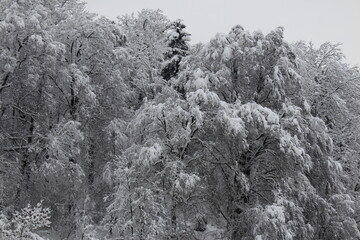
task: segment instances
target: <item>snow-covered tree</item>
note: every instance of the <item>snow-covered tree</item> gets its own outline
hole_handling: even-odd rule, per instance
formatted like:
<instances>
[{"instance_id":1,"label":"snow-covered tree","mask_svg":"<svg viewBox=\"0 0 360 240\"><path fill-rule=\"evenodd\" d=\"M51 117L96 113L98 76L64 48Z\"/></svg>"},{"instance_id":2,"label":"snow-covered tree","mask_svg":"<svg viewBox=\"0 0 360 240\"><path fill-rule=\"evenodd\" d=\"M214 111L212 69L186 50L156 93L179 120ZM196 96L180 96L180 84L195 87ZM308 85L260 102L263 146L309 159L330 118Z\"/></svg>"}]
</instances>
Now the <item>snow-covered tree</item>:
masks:
<instances>
[{"instance_id":1,"label":"snow-covered tree","mask_svg":"<svg viewBox=\"0 0 360 240\"><path fill-rule=\"evenodd\" d=\"M50 217L50 209L43 207L42 202L39 202L36 206L32 207L28 204L25 208L21 209L21 211L16 211L13 215L11 219L8 219L6 215L0 214L0 236L2 239L15 240L21 239L26 240L40 240L44 239L34 232L40 228L49 227L51 222L49 221Z\"/></svg>"},{"instance_id":2,"label":"snow-covered tree","mask_svg":"<svg viewBox=\"0 0 360 240\"><path fill-rule=\"evenodd\" d=\"M118 19L122 30L126 37L126 41L128 56L130 62L129 71L130 75L129 78L130 82L137 91L139 100L142 101L144 97L153 98L159 90L164 81L160 75L165 54L167 50L167 38L165 33L169 25L169 21L163 13L159 10L154 10L144 9L136 15L126 15Z\"/></svg>"},{"instance_id":3,"label":"snow-covered tree","mask_svg":"<svg viewBox=\"0 0 360 240\"><path fill-rule=\"evenodd\" d=\"M165 54L165 60L163 64L164 66L161 72L162 77L166 80L170 80L171 78L176 76L179 71L179 68L182 57L183 57L189 54L189 46L188 42L190 41L190 34L185 31L186 26L182 22L180 19L171 23L167 30L168 40L168 50Z\"/></svg>"},{"instance_id":4,"label":"snow-covered tree","mask_svg":"<svg viewBox=\"0 0 360 240\"><path fill-rule=\"evenodd\" d=\"M143 10L137 14L121 16L117 23L85 11L85 5L77 0L38 0L20 1L0 0L0 126L0 234L7 239L41 239L39 230L50 225L50 210L41 204L51 207L51 225L61 239L104 239L108 238L147 239L359 239L358 216L360 212L358 153L359 105L359 70L342 62L343 56L337 44L325 43L318 48L302 42L290 45L283 40L284 29L279 27L267 34L247 31L237 24L228 34L218 34L207 43L190 46L189 37L181 20L171 21L159 10ZM45 200L34 207L26 206L41 199Z\"/></svg>"}]
</instances>

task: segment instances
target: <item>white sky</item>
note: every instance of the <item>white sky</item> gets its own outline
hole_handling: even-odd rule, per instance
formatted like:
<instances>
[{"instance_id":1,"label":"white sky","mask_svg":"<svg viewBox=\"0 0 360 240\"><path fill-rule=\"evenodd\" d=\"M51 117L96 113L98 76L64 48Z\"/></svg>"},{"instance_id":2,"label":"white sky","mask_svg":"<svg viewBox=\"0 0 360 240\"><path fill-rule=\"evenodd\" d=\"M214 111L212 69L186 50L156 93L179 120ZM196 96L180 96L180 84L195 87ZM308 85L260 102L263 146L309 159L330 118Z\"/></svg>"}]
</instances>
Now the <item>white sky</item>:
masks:
<instances>
[{"instance_id":1,"label":"white sky","mask_svg":"<svg viewBox=\"0 0 360 240\"><path fill-rule=\"evenodd\" d=\"M239 0L121 0L82 0L88 3L87 6L88 11L102 15L115 20L117 16L139 12L142 8L161 9L170 20L183 19L187 27L187 31L192 35L192 43L209 41L217 32L227 33L235 25L239 24L249 31L260 30L266 34L271 30L279 26L285 27L285 40L292 42L300 40L311 41L318 45L324 42L329 41L333 43L343 42L342 48L346 56L346 62L360 66L360 0Z\"/></svg>"}]
</instances>

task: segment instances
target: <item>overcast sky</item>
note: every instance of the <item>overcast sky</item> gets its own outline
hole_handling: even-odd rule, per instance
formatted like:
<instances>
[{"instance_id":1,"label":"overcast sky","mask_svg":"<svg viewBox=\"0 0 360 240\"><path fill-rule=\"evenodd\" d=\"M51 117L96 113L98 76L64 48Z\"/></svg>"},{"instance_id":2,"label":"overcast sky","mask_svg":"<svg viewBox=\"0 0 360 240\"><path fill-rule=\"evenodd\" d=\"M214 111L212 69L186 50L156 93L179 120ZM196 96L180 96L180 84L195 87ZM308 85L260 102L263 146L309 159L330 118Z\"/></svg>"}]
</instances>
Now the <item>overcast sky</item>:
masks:
<instances>
[{"instance_id":1,"label":"overcast sky","mask_svg":"<svg viewBox=\"0 0 360 240\"><path fill-rule=\"evenodd\" d=\"M249 31L260 30L266 33L278 26L285 26L285 39L289 42L300 40L312 41L317 45L324 42L329 41L333 43L343 42L342 48L346 56L346 62L360 66L360 0L246 0L143 0L86 0L89 12L97 13L113 19L124 14L138 13L142 8L161 9L170 20L183 19L187 26L188 32L192 34L192 43L209 41L217 32L228 33L232 26L239 24Z\"/></svg>"}]
</instances>

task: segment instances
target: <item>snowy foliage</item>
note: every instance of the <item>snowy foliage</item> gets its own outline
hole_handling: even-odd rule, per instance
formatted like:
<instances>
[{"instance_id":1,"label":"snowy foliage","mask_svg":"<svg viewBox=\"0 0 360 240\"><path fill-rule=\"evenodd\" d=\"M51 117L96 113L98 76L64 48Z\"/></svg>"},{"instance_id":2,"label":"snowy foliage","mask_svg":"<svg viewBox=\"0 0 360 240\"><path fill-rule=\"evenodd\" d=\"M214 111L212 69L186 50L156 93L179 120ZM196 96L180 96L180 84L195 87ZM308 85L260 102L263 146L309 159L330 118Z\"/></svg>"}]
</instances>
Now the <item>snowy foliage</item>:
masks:
<instances>
[{"instance_id":1,"label":"snowy foliage","mask_svg":"<svg viewBox=\"0 0 360 240\"><path fill-rule=\"evenodd\" d=\"M0 235L2 238L11 240L14 239L42 240L42 238L33 231L35 231L41 228L48 227L50 226L50 213L51 213L49 208L43 207L42 202L39 202L36 206L32 207L28 203L28 206L24 208L20 211L16 211L10 220L4 215L0 215Z\"/></svg>"},{"instance_id":2,"label":"snowy foliage","mask_svg":"<svg viewBox=\"0 0 360 240\"><path fill-rule=\"evenodd\" d=\"M284 30L281 26L266 34L248 31L239 25L233 27L228 34L219 33L208 42L190 46L190 36L181 20L170 21L160 10L145 9L136 14L119 17L117 22L86 12L83 4L76 0L40 0L18 1L2 0L0 6L0 85L0 229L4 239L41 239L39 231L49 226L50 211L44 204L52 209L52 226L59 239L236 239L359 239L360 189L358 155L360 145L359 70L342 62L343 56L338 44L325 43L318 47L302 42L290 45L284 41ZM45 199L34 207L29 206L17 211L28 202L35 202Z\"/></svg>"}]
</instances>

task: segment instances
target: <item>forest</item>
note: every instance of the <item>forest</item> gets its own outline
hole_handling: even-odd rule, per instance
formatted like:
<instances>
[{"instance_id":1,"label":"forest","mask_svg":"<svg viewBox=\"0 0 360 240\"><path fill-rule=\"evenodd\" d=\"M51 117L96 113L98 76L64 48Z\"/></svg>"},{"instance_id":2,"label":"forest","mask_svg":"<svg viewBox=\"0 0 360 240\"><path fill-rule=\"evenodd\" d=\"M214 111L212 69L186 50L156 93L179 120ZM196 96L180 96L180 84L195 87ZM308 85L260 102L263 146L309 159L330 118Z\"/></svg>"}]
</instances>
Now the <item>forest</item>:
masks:
<instances>
[{"instance_id":1,"label":"forest","mask_svg":"<svg viewBox=\"0 0 360 240\"><path fill-rule=\"evenodd\" d=\"M265 34L259 31L252 32L237 24L225 34L219 33L205 43L192 44L184 22L180 20L170 20L159 10L145 9L138 13L121 16L116 22L85 11L85 4L77 0L0 0L0 240L166 240L360 240L360 75L359 68L346 63L340 44L327 42L319 46L303 41L289 43L284 40L284 28L279 27Z\"/></svg>"}]
</instances>

